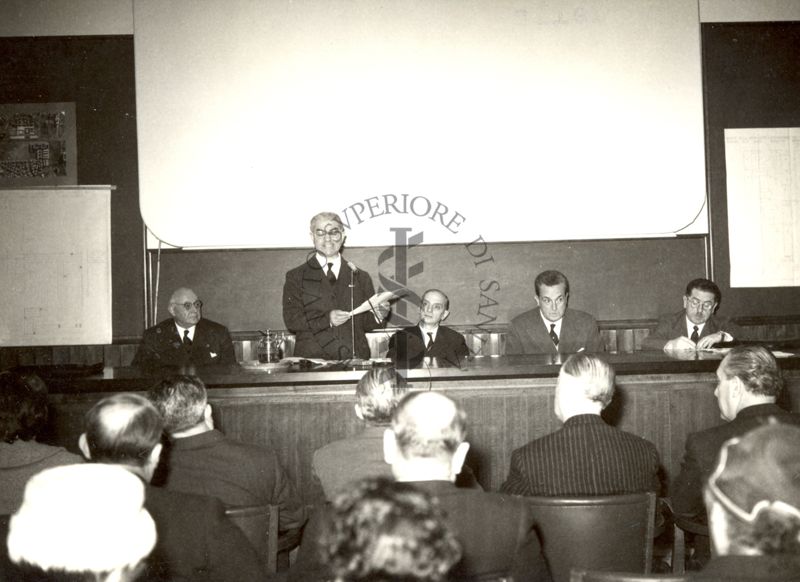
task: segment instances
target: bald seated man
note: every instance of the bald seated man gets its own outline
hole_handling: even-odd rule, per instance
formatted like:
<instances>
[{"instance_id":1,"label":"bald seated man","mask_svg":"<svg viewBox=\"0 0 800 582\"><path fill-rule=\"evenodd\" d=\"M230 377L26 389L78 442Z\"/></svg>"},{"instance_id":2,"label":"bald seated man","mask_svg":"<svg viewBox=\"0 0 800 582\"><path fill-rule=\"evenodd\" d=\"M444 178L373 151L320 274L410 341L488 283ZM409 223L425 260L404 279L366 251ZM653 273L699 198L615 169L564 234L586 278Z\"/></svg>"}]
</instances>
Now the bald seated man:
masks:
<instances>
[{"instance_id":1,"label":"bald seated man","mask_svg":"<svg viewBox=\"0 0 800 582\"><path fill-rule=\"evenodd\" d=\"M237 364L229 331L225 326L202 317L203 302L198 298L194 291L188 288L179 288L171 296L168 309L171 317L148 329L144 333L137 352L131 365L142 368L231 365Z\"/></svg>"},{"instance_id":2,"label":"bald seated man","mask_svg":"<svg viewBox=\"0 0 800 582\"><path fill-rule=\"evenodd\" d=\"M391 427L384 432L384 456L398 482L404 482L436 498L447 516L446 525L456 536L462 548L462 558L450 572L451 580L486 580L507 577L517 582L550 581L551 577L542 553L533 518L526 502L520 498L456 487L454 482L464 462L469 446L466 440L466 414L458 404L440 392L411 392L400 401L393 415ZM318 542L331 521L331 510L326 508L316 512L306 528L296 564L289 572L289 581L329 580L332 576L320 555Z\"/></svg>"},{"instance_id":3,"label":"bald seated man","mask_svg":"<svg viewBox=\"0 0 800 582\"><path fill-rule=\"evenodd\" d=\"M440 324L449 316L450 300L444 292L437 289L429 289L423 293L419 310L419 325L400 329L390 339L387 357L391 358L399 369L419 367L426 358L436 358L437 364L458 367L468 357L469 351L462 334Z\"/></svg>"}]
</instances>

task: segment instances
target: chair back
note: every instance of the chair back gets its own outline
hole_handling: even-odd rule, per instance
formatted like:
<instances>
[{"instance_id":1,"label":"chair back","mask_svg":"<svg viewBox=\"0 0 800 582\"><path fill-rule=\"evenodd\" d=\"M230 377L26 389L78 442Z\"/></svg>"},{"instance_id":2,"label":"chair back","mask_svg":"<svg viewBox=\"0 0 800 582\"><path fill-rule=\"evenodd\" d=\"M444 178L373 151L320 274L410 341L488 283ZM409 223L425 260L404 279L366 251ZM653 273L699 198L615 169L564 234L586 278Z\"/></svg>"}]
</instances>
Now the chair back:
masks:
<instances>
[{"instance_id":1,"label":"chair back","mask_svg":"<svg viewBox=\"0 0 800 582\"><path fill-rule=\"evenodd\" d=\"M571 568L582 569L649 573L651 566L656 500L655 492L633 494L579 498L575 497L531 497L525 498L530 504L539 532L544 554L550 567L554 582L569 582Z\"/></svg>"},{"instance_id":2,"label":"chair back","mask_svg":"<svg viewBox=\"0 0 800 582\"><path fill-rule=\"evenodd\" d=\"M242 506L226 508L225 515L243 531L250 542L265 559L269 573L275 573L277 569L278 543L279 505L255 505L253 506Z\"/></svg>"},{"instance_id":3,"label":"chair back","mask_svg":"<svg viewBox=\"0 0 800 582\"><path fill-rule=\"evenodd\" d=\"M688 579L680 575L670 574L644 574L620 572L610 572L577 570L572 570L570 582L650 582L654 581L669 582L684 582Z\"/></svg>"}]
</instances>

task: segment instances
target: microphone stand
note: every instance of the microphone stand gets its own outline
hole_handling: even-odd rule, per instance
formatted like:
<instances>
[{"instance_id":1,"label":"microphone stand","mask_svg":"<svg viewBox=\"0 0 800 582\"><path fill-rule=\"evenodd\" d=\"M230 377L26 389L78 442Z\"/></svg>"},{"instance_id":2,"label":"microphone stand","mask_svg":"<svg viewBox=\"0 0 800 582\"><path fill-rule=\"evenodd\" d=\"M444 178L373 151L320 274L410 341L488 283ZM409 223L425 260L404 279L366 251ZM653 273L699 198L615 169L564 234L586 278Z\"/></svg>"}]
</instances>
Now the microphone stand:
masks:
<instances>
[{"instance_id":1,"label":"microphone stand","mask_svg":"<svg viewBox=\"0 0 800 582\"><path fill-rule=\"evenodd\" d=\"M351 342L352 358L355 359L356 358L355 347L355 332L354 317L355 317L352 313L354 310L354 280L355 272L350 266L351 273L350 290L351 324Z\"/></svg>"}]
</instances>

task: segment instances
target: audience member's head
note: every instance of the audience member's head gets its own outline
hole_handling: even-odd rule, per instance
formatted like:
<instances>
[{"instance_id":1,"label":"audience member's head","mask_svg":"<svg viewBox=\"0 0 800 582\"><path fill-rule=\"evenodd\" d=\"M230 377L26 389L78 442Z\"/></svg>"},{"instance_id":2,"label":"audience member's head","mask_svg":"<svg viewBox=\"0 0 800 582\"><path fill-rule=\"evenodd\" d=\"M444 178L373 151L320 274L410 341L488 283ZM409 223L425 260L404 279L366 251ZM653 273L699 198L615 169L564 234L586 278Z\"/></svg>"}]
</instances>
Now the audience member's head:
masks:
<instances>
[{"instance_id":1,"label":"audience member's head","mask_svg":"<svg viewBox=\"0 0 800 582\"><path fill-rule=\"evenodd\" d=\"M102 399L86 413L85 432L80 436L79 446L85 457L93 462L123 465L149 481L158 462L162 447L163 421L155 406L143 396L129 393L120 393Z\"/></svg>"},{"instance_id":2,"label":"audience member's head","mask_svg":"<svg viewBox=\"0 0 800 582\"><path fill-rule=\"evenodd\" d=\"M705 323L715 312L718 307L721 300L721 292L718 286L713 282L707 279L701 278L690 281L687 285L685 294L683 301L685 312L687 317L693 324L700 325Z\"/></svg>"},{"instance_id":3,"label":"audience member's head","mask_svg":"<svg viewBox=\"0 0 800 582\"><path fill-rule=\"evenodd\" d=\"M719 555L800 555L800 427L773 422L755 429L743 436L728 440L720 451L717 468L708 480L705 492L712 542Z\"/></svg>"},{"instance_id":4,"label":"audience member's head","mask_svg":"<svg viewBox=\"0 0 800 582\"><path fill-rule=\"evenodd\" d=\"M199 300L194 291L188 288L179 288L173 292L169 302L168 311L172 316L175 323L183 328L190 328L198 323L202 317L202 310L203 302Z\"/></svg>"},{"instance_id":5,"label":"audience member's head","mask_svg":"<svg viewBox=\"0 0 800 582\"><path fill-rule=\"evenodd\" d=\"M782 374L774 357L766 348L759 346L737 346L730 351L722 361L717 371L718 383L715 394L718 400L722 417L728 420L733 420L740 410L749 406L775 402L780 394L783 387Z\"/></svg>"},{"instance_id":6,"label":"audience member's head","mask_svg":"<svg viewBox=\"0 0 800 582\"><path fill-rule=\"evenodd\" d=\"M140 572L142 560L153 550L156 539L155 524L144 507L144 487L141 480L121 467L99 464L81 464L45 469L27 482L23 504L11 518L7 543L10 558L20 571L14 571L14 581L115 582L134 580Z\"/></svg>"},{"instance_id":7,"label":"audience member's head","mask_svg":"<svg viewBox=\"0 0 800 582\"><path fill-rule=\"evenodd\" d=\"M356 399L355 410L358 417L374 425L389 425L392 415L401 397L407 393L407 384L404 378L396 372L395 368L385 367L379 367L371 369L362 376L356 387Z\"/></svg>"},{"instance_id":8,"label":"audience member's head","mask_svg":"<svg viewBox=\"0 0 800 582\"><path fill-rule=\"evenodd\" d=\"M448 571L461 557L460 546L444 521L444 515L435 499L407 484L392 482L380 477L357 482L354 486L336 497L332 504L333 519L329 528L322 534L320 548L337 582L433 582L446 580Z\"/></svg>"},{"instance_id":9,"label":"audience member's head","mask_svg":"<svg viewBox=\"0 0 800 582\"><path fill-rule=\"evenodd\" d=\"M8 371L0 373L0 435L5 443L12 443L17 440L34 440L43 430L48 419L47 397L46 390L40 389L30 383L21 375L15 372ZM42 384L39 378L35 376L35 380Z\"/></svg>"},{"instance_id":10,"label":"audience member's head","mask_svg":"<svg viewBox=\"0 0 800 582\"><path fill-rule=\"evenodd\" d=\"M392 465L393 474L399 481L454 480L460 471L470 445L466 441L466 413L452 400L439 392L414 392L406 395L399 403L392 418L391 429L387 429L384 436L384 454L386 462Z\"/></svg>"},{"instance_id":11,"label":"audience member's head","mask_svg":"<svg viewBox=\"0 0 800 582\"><path fill-rule=\"evenodd\" d=\"M195 376L181 375L176 375L165 379L149 391L148 396L162 415L167 433L174 436L178 433L193 432L203 432L213 428L213 423L211 415L211 408L207 401L207 390L201 379Z\"/></svg>"},{"instance_id":12,"label":"audience member's head","mask_svg":"<svg viewBox=\"0 0 800 582\"><path fill-rule=\"evenodd\" d=\"M534 283L536 295L536 300L541 312L548 321L555 322L559 321L563 317L568 305L570 288L568 280L564 274L558 271L552 270L547 270L538 274Z\"/></svg>"},{"instance_id":13,"label":"audience member's head","mask_svg":"<svg viewBox=\"0 0 800 582\"><path fill-rule=\"evenodd\" d=\"M581 353L570 355L561 368L557 381L554 404L556 416L563 422L572 417L581 414L600 414L605 407L610 403L614 395L615 372L609 364L596 355Z\"/></svg>"}]
</instances>

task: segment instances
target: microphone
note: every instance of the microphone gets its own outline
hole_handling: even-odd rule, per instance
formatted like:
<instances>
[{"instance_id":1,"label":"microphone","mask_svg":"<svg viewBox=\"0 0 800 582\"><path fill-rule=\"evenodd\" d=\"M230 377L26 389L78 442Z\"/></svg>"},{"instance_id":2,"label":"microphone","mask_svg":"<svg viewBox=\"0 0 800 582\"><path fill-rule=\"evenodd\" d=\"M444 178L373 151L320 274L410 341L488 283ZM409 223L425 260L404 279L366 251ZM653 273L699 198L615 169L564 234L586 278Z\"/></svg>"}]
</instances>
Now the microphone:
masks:
<instances>
[{"instance_id":1,"label":"microphone","mask_svg":"<svg viewBox=\"0 0 800 582\"><path fill-rule=\"evenodd\" d=\"M358 267L353 263L350 261L346 261L347 264L350 269L355 273L359 271Z\"/></svg>"}]
</instances>

